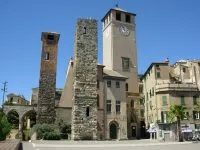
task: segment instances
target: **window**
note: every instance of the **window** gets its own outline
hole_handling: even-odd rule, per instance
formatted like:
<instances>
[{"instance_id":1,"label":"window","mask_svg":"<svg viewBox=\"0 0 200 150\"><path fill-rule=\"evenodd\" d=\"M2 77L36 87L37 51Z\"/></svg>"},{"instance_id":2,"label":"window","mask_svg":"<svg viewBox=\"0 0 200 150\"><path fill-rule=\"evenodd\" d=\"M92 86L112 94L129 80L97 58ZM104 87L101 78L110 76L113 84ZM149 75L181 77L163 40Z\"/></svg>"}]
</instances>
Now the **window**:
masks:
<instances>
[{"instance_id":1,"label":"window","mask_svg":"<svg viewBox=\"0 0 200 150\"><path fill-rule=\"evenodd\" d=\"M126 14L125 18L126 22L130 23L130 15Z\"/></svg>"},{"instance_id":2,"label":"window","mask_svg":"<svg viewBox=\"0 0 200 150\"><path fill-rule=\"evenodd\" d=\"M120 82L118 81L116 81L116 88L120 88Z\"/></svg>"},{"instance_id":3,"label":"window","mask_svg":"<svg viewBox=\"0 0 200 150\"><path fill-rule=\"evenodd\" d=\"M134 108L134 102L135 101L131 100L131 107Z\"/></svg>"},{"instance_id":4,"label":"window","mask_svg":"<svg viewBox=\"0 0 200 150\"><path fill-rule=\"evenodd\" d=\"M180 100L181 105L185 105L185 100L183 95L182 97L181 95Z\"/></svg>"},{"instance_id":5,"label":"window","mask_svg":"<svg viewBox=\"0 0 200 150\"><path fill-rule=\"evenodd\" d=\"M86 107L86 117L89 117L89 107Z\"/></svg>"},{"instance_id":6,"label":"window","mask_svg":"<svg viewBox=\"0 0 200 150\"><path fill-rule=\"evenodd\" d=\"M200 112L196 111L193 111L193 119L200 119Z\"/></svg>"},{"instance_id":7,"label":"window","mask_svg":"<svg viewBox=\"0 0 200 150\"><path fill-rule=\"evenodd\" d=\"M193 96L193 105L197 105L197 96Z\"/></svg>"},{"instance_id":8,"label":"window","mask_svg":"<svg viewBox=\"0 0 200 150\"><path fill-rule=\"evenodd\" d=\"M167 118L168 112L166 111L161 111L161 122L163 123L167 123Z\"/></svg>"},{"instance_id":9,"label":"window","mask_svg":"<svg viewBox=\"0 0 200 150\"><path fill-rule=\"evenodd\" d=\"M160 65L156 64L156 68L159 68L159 66Z\"/></svg>"},{"instance_id":10,"label":"window","mask_svg":"<svg viewBox=\"0 0 200 150\"><path fill-rule=\"evenodd\" d=\"M97 107L99 107L99 94L97 94Z\"/></svg>"},{"instance_id":11,"label":"window","mask_svg":"<svg viewBox=\"0 0 200 150\"><path fill-rule=\"evenodd\" d=\"M107 82L107 87L111 87L111 81L109 79Z\"/></svg>"},{"instance_id":12,"label":"window","mask_svg":"<svg viewBox=\"0 0 200 150\"><path fill-rule=\"evenodd\" d=\"M152 95L151 90L151 88L149 94L150 92L150 99Z\"/></svg>"},{"instance_id":13,"label":"window","mask_svg":"<svg viewBox=\"0 0 200 150\"><path fill-rule=\"evenodd\" d=\"M154 88L152 86L152 96L154 96Z\"/></svg>"},{"instance_id":14,"label":"window","mask_svg":"<svg viewBox=\"0 0 200 150\"><path fill-rule=\"evenodd\" d=\"M106 107L107 113L111 113L111 100L106 100Z\"/></svg>"},{"instance_id":15,"label":"window","mask_svg":"<svg viewBox=\"0 0 200 150\"><path fill-rule=\"evenodd\" d=\"M83 34L86 34L87 32L87 31L86 27L83 27Z\"/></svg>"},{"instance_id":16,"label":"window","mask_svg":"<svg viewBox=\"0 0 200 150\"><path fill-rule=\"evenodd\" d=\"M161 77L160 72L156 72L156 77L159 78Z\"/></svg>"},{"instance_id":17,"label":"window","mask_svg":"<svg viewBox=\"0 0 200 150\"><path fill-rule=\"evenodd\" d=\"M46 52L45 55L45 60L49 60L49 52Z\"/></svg>"},{"instance_id":18,"label":"window","mask_svg":"<svg viewBox=\"0 0 200 150\"><path fill-rule=\"evenodd\" d=\"M143 93L143 85L139 85L139 93Z\"/></svg>"},{"instance_id":19,"label":"window","mask_svg":"<svg viewBox=\"0 0 200 150\"><path fill-rule=\"evenodd\" d=\"M97 80L97 89L99 89L99 80Z\"/></svg>"},{"instance_id":20,"label":"window","mask_svg":"<svg viewBox=\"0 0 200 150\"><path fill-rule=\"evenodd\" d=\"M183 72L185 73L186 72L186 68L183 68Z\"/></svg>"},{"instance_id":21,"label":"window","mask_svg":"<svg viewBox=\"0 0 200 150\"><path fill-rule=\"evenodd\" d=\"M54 35L47 35L47 42L48 44L52 44L54 39Z\"/></svg>"},{"instance_id":22,"label":"window","mask_svg":"<svg viewBox=\"0 0 200 150\"><path fill-rule=\"evenodd\" d=\"M116 12L116 20L121 21L121 13L120 12Z\"/></svg>"},{"instance_id":23,"label":"window","mask_svg":"<svg viewBox=\"0 0 200 150\"><path fill-rule=\"evenodd\" d=\"M167 105L167 96L162 96L162 102L163 106Z\"/></svg>"},{"instance_id":24,"label":"window","mask_svg":"<svg viewBox=\"0 0 200 150\"><path fill-rule=\"evenodd\" d=\"M140 98L140 105L144 105L144 98Z\"/></svg>"},{"instance_id":25,"label":"window","mask_svg":"<svg viewBox=\"0 0 200 150\"><path fill-rule=\"evenodd\" d=\"M128 83L126 83L125 86L125 91L128 91Z\"/></svg>"},{"instance_id":26,"label":"window","mask_svg":"<svg viewBox=\"0 0 200 150\"><path fill-rule=\"evenodd\" d=\"M146 94L146 100L148 100L148 91Z\"/></svg>"},{"instance_id":27,"label":"window","mask_svg":"<svg viewBox=\"0 0 200 150\"><path fill-rule=\"evenodd\" d=\"M140 109L140 113L141 117L144 117L144 109Z\"/></svg>"},{"instance_id":28,"label":"window","mask_svg":"<svg viewBox=\"0 0 200 150\"><path fill-rule=\"evenodd\" d=\"M122 57L122 67L123 71L128 71L130 66L129 65L129 58Z\"/></svg>"},{"instance_id":29,"label":"window","mask_svg":"<svg viewBox=\"0 0 200 150\"><path fill-rule=\"evenodd\" d=\"M182 119L187 120L189 119L189 112L184 112L184 118Z\"/></svg>"},{"instance_id":30,"label":"window","mask_svg":"<svg viewBox=\"0 0 200 150\"><path fill-rule=\"evenodd\" d=\"M116 113L120 113L120 101L118 99L116 102Z\"/></svg>"}]
</instances>

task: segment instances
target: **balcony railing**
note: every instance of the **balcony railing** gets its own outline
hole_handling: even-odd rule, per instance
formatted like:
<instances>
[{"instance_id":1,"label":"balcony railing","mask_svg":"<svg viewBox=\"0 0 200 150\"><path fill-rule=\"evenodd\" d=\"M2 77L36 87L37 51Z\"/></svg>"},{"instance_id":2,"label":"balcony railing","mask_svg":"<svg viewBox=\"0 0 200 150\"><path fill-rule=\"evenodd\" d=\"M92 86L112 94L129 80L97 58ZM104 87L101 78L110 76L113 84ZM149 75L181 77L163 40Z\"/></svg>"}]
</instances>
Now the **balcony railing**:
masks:
<instances>
[{"instance_id":1,"label":"balcony railing","mask_svg":"<svg viewBox=\"0 0 200 150\"><path fill-rule=\"evenodd\" d=\"M174 84L170 83L165 83L163 84L157 84L156 87L156 92L169 91L198 91L198 86L195 84L183 84L185 83L181 84L176 84L172 83Z\"/></svg>"}]
</instances>

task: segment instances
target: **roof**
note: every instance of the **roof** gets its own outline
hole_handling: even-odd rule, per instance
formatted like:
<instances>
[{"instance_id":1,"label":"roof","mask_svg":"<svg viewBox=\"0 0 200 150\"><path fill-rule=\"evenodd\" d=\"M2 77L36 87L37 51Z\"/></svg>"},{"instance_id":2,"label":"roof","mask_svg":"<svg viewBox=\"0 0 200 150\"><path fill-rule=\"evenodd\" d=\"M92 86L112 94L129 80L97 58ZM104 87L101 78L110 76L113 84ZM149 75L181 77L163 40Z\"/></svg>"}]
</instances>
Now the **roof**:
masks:
<instances>
[{"instance_id":1,"label":"roof","mask_svg":"<svg viewBox=\"0 0 200 150\"><path fill-rule=\"evenodd\" d=\"M103 23L104 18L109 14L110 14L110 12L114 10L115 11L120 11L131 15L136 16L136 14L129 12L118 7L114 7L116 8L111 8L101 20Z\"/></svg>"},{"instance_id":2,"label":"roof","mask_svg":"<svg viewBox=\"0 0 200 150\"><path fill-rule=\"evenodd\" d=\"M129 78L128 77L124 76L117 72L113 70L103 69L104 74L104 78L116 78L125 80Z\"/></svg>"},{"instance_id":3,"label":"roof","mask_svg":"<svg viewBox=\"0 0 200 150\"><path fill-rule=\"evenodd\" d=\"M168 62L154 62L150 64L150 65L141 78L142 81L143 79L151 69L154 65L168 65L170 63Z\"/></svg>"}]
</instances>

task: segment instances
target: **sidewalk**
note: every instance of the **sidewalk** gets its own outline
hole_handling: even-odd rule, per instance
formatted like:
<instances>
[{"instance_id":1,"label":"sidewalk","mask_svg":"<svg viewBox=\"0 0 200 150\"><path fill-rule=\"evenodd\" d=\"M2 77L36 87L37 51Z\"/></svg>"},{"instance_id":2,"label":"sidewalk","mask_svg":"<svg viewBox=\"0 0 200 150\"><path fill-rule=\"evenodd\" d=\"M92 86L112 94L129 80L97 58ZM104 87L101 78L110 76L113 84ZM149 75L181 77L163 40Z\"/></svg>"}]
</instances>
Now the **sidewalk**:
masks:
<instances>
[{"instance_id":1,"label":"sidewalk","mask_svg":"<svg viewBox=\"0 0 200 150\"><path fill-rule=\"evenodd\" d=\"M20 140L14 139L16 140L12 140L0 141L0 150L18 150L18 149L20 145Z\"/></svg>"}]
</instances>

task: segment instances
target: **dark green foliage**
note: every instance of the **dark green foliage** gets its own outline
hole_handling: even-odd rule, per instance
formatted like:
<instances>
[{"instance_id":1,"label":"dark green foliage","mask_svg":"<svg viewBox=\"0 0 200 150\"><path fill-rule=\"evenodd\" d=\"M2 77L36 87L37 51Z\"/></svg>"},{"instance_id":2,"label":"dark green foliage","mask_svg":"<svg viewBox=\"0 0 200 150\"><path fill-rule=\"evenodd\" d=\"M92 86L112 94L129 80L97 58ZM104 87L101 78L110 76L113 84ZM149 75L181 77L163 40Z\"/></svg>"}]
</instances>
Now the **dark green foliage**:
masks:
<instances>
[{"instance_id":1,"label":"dark green foliage","mask_svg":"<svg viewBox=\"0 0 200 150\"><path fill-rule=\"evenodd\" d=\"M0 112L0 141L5 140L7 135L10 133L11 127L11 126L6 117L4 114L5 113Z\"/></svg>"},{"instance_id":2,"label":"dark green foliage","mask_svg":"<svg viewBox=\"0 0 200 150\"><path fill-rule=\"evenodd\" d=\"M185 111L188 109L183 105L171 105L170 108L168 115L168 116L171 121L172 122L176 121L177 126L177 130L178 134L179 142L182 142L183 141L183 137L181 131L181 121L185 116L186 118L185 113Z\"/></svg>"},{"instance_id":3,"label":"dark green foliage","mask_svg":"<svg viewBox=\"0 0 200 150\"><path fill-rule=\"evenodd\" d=\"M46 140L60 140L61 138L60 133L55 131L51 132L45 132L43 135L43 139Z\"/></svg>"},{"instance_id":4,"label":"dark green foliage","mask_svg":"<svg viewBox=\"0 0 200 150\"><path fill-rule=\"evenodd\" d=\"M19 124L19 116L17 112L15 111L10 111L7 115L8 122L12 125L12 128L16 128L14 129L18 128Z\"/></svg>"},{"instance_id":5,"label":"dark green foliage","mask_svg":"<svg viewBox=\"0 0 200 150\"><path fill-rule=\"evenodd\" d=\"M37 134L37 138L39 139L43 139L44 138L44 134L50 132L56 131L58 129L57 126L50 124L36 124L31 130L31 136L35 131Z\"/></svg>"},{"instance_id":6,"label":"dark green foliage","mask_svg":"<svg viewBox=\"0 0 200 150\"><path fill-rule=\"evenodd\" d=\"M61 135L61 138L64 139L68 139L68 134L71 134L71 124L65 122L61 120L58 124Z\"/></svg>"}]
</instances>

